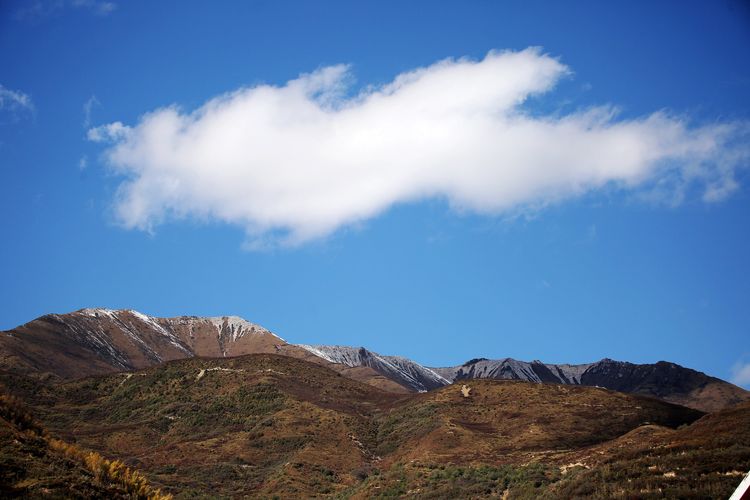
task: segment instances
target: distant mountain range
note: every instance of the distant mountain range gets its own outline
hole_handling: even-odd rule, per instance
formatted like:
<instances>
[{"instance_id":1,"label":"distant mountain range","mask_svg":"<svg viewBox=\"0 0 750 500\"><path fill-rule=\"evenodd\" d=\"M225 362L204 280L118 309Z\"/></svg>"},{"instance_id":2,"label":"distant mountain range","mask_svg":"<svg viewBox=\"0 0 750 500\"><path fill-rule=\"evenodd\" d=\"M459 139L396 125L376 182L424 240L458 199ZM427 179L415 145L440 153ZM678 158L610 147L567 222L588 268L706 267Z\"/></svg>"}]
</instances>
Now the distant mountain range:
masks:
<instances>
[{"instance_id":1,"label":"distant mountain range","mask_svg":"<svg viewBox=\"0 0 750 500\"><path fill-rule=\"evenodd\" d=\"M290 344L263 327L234 316L156 318L131 310L96 309L84 309L67 314L49 314L0 334L0 368L25 375L42 375L70 379L149 367L173 360L195 357L221 358L260 353L280 354L324 365L346 376L390 392L426 392L459 381L471 379L493 379L601 387L618 391L650 396L704 411L715 411L750 399L750 392L722 380L676 364L663 361L653 364L635 364L607 359L583 365L546 364L539 361L525 362L508 358L500 360L477 358L455 367L429 368L401 356L385 356L361 347Z\"/></svg>"},{"instance_id":2,"label":"distant mountain range","mask_svg":"<svg viewBox=\"0 0 750 500\"><path fill-rule=\"evenodd\" d=\"M364 348L290 344L265 328L234 316L157 318L129 310L85 309L68 314L50 314L0 334L0 498L35 498L183 498L613 498L727 498L750 467L750 403L747 390L669 362L642 365L606 360L584 365L562 365L476 358L456 367L430 368L400 356L384 356Z\"/></svg>"},{"instance_id":3,"label":"distant mountain range","mask_svg":"<svg viewBox=\"0 0 750 500\"><path fill-rule=\"evenodd\" d=\"M546 364L539 361L526 362L507 358L500 360L473 359L458 367L436 368L432 370L453 382L468 379L502 379L601 387L622 392L646 395L660 398L670 402L706 411L713 411L745 401L750 400L750 392L720 379L705 374L667 361L662 361L652 364L640 364L604 359L593 363L576 365L562 364Z\"/></svg>"}]
</instances>

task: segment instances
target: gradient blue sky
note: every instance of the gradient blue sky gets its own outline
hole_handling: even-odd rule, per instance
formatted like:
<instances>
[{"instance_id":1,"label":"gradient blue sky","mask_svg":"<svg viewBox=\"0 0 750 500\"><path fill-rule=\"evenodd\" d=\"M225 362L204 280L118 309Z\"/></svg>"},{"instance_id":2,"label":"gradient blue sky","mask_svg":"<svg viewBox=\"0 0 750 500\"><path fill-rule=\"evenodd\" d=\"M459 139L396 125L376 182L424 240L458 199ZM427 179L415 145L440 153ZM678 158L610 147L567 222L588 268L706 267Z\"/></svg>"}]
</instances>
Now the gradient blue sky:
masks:
<instances>
[{"instance_id":1,"label":"gradient blue sky","mask_svg":"<svg viewBox=\"0 0 750 500\"><path fill-rule=\"evenodd\" d=\"M390 82L396 75L449 57L481 60L492 49L522 50L535 45L573 72L523 110L531 115L558 116L599 105L614 105L621 111L616 120L640 119L662 109L696 127L719 123L746 124L750 117L750 11L742 1L618 2L182 2L105 2L64 0L52 2L1 2L0 7L0 258L0 329L10 328L48 312L65 312L84 307L132 308L153 315L239 315L263 325L292 342L362 345L385 354L400 354L432 366L455 365L475 356L580 363L607 357L635 362L671 361L750 385L749 179L746 158L735 167L736 190L718 202L703 202L697 187L679 202L647 199L639 189L594 189L538 209L489 214L453 209L443 196L391 204L381 213L296 245L249 250L246 227L207 216L165 220L150 232L123 227L114 210L115 192L124 180L106 161L108 145L87 140L89 128L119 121L133 127L144 113L175 104L187 113L220 94L263 83L278 86L321 67L346 63L357 80L349 92Z\"/></svg>"}]
</instances>

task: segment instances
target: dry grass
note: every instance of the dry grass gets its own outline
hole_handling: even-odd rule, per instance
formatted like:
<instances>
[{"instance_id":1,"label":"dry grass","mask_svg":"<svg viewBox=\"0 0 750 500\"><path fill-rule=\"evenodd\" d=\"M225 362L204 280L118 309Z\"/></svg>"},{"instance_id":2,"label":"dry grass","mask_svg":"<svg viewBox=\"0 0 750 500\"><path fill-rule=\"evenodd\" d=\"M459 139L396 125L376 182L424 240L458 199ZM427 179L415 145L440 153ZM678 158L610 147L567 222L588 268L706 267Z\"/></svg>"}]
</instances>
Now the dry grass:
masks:
<instances>
[{"instance_id":1,"label":"dry grass","mask_svg":"<svg viewBox=\"0 0 750 500\"><path fill-rule=\"evenodd\" d=\"M155 485L179 498L210 495L280 498L323 496L346 498L415 496L427 498L506 496L510 498L529 498L593 496L647 497L662 492L690 497L692 491L709 498L723 492L739 479L723 473L750 464L750 448L737 443L750 441L738 428L750 429L750 406L700 418L702 413L653 399L593 388L482 380L471 381L469 397L463 395L459 384L423 394L401 395L383 392L318 365L283 356L253 355L239 358L181 360L125 376L120 374L49 385L26 385L15 381L51 433L114 459L106 464L77 457L97 484L112 467L112 478L129 478L127 483L145 484L135 466Z\"/></svg>"},{"instance_id":2,"label":"dry grass","mask_svg":"<svg viewBox=\"0 0 750 500\"><path fill-rule=\"evenodd\" d=\"M0 458L4 471L0 485L0 491L10 496L48 496L58 489L65 490L64 496L128 498L134 500L171 500L172 496L151 487L144 476L117 460L109 460L95 452L87 451L74 444L50 437L41 424L34 419L18 398L0 394L0 420L4 442Z\"/></svg>"}]
</instances>

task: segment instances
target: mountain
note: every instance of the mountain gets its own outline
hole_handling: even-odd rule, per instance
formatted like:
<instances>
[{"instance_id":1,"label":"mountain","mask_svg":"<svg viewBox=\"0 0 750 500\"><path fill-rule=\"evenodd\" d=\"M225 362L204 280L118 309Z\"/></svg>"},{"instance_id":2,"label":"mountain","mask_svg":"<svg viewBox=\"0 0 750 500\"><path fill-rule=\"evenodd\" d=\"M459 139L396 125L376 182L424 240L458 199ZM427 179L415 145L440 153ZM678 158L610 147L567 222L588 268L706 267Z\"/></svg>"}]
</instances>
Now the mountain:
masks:
<instances>
[{"instance_id":1,"label":"mountain","mask_svg":"<svg viewBox=\"0 0 750 500\"><path fill-rule=\"evenodd\" d=\"M424 392L450 384L450 381L432 370L404 357L396 356L384 356L366 349L362 347L358 348L343 346L309 345L297 344L315 355L332 363L353 367L365 366L371 368L378 373L415 392Z\"/></svg>"},{"instance_id":2,"label":"mountain","mask_svg":"<svg viewBox=\"0 0 750 500\"><path fill-rule=\"evenodd\" d=\"M445 386L426 393L393 394L347 378L320 364L273 354L255 354L230 358L192 358L173 361L140 370L64 381L31 379L23 383L0 374L0 388L25 399L53 435L142 471L154 487L182 498L209 496L267 498L333 497L352 498L420 496L429 498L503 496L504 492L512 498L537 498L566 479L559 470L575 460L606 471L605 459L616 451L608 444L645 427L669 434L676 428L698 426L704 413L655 399L592 387L540 384L517 381L473 380L461 385ZM722 474L729 467L743 466L750 458L750 448L746 444L715 451L705 439L690 445L687 432L675 445L687 444L659 464L668 470L679 465L680 456L702 461L705 472L689 479L694 487L724 492L736 479ZM626 480L599 478L592 486L630 488ZM658 472L648 483L669 490L671 479ZM588 453L593 445L608 449L606 457ZM750 412L737 412L736 423L750 422ZM736 431L720 427L713 432L725 439ZM641 475L651 474L646 463L641 465Z\"/></svg>"},{"instance_id":3,"label":"mountain","mask_svg":"<svg viewBox=\"0 0 750 500\"><path fill-rule=\"evenodd\" d=\"M576 365L566 364L546 364L539 361L526 362L508 358L497 360L475 358L459 366L443 368L429 368L406 358L398 356L384 356L361 347L314 345L298 345L311 353L332 363L350 367L369 367L379 374L413 391L420 392L428 391L460 381L474 379L516 380L532 382L601 387L618 391L655 397L707 412L714 411L746 401L750 401L750 392L722 380L676 364L663 361L653 364L636 364L605 359L594 363Z\"/></svg>"},{"instance_id":4,"label":"mountain","mask_svg":"<svg viewBox=\"0 0 750 500\"><path fill-rule=\"evenodd\" d=\"M154 318L132 310L84 309L68 314L48 314L0 335L0 367L29 372L42 371L66 378L137 369L176 359L196 356L217 357L235 356L255 352L274 352L276 345L286 344L282 339L262 327L233 316L202 318L191 316L168 318Z\"/></svg>"},{"instance_id":5,"label":"mountain","mask_svg":"<svg viewBox=\"0 0 750 500\"><path fill-rule=\"evenodd\" d=\"M479 358L471 360L460 366L448 368L433 368L433 371L454 382L471 379L521 380L534 382L594 386L625 392L651 396L705 411L714 411L746 401L750 401L750 392L722 380L673 363L662 361L652 364L636 364L606 359L593 363L577 365L561 364L546 364L539 361L525 362L512 359L492 360Z\"/></svg>"},{"instance_id":6,"label":"mountain","mask_svg":"<svg viewBox=\"0 0 750 500\"><path fill-rule=\"evenodd\" d=\"M48 315L0 335L0 393L22 399L41 423L37 425L4 395L0 400L0 492L31 497L120 497L143 487L184 498L199 497L299 498L320 497L351 498L394 497L455 498L610 498L727 498L750 465L750 402L708 414L648 396L672 397L702 388L701 396L727 397L704 375L669 363L638 365L610 361L575 366L476 359L454 368L429 369L407 359L356 348L288 344L268 330L238 318L156 318L125 310L87 309L64 315ZM617 384L618 391L645 391L648 397L587 385ZM721 390L732 385L717 381Z\"/></svg>"},{"instance_id":7,"label":"mountain","mask_svg":"<svg viewBox=\"0 0 750 500\"><path fill-rule=\"evenodd\" d=\"M509 358L498 360L491 360L484 358L476 358L466 362L461 366L445 368L433 368L433 370L451 381L466 379L485 378L503 380L522 380L541 383L556 383L581 385L581 375L590 365L559 365L545 364L540 361L525 362Z\"/></svg>"},{"instance_id":8,"label":"mountain","mask_svg":"<svg viewBox=\"0 0 750 500\"><path fill-rule=\"evenodd\" d=\"M166 318L151 317L134 310L118 310L99 308L88 308L65 314L48 314L14 329L0 333L0 368L16 373L50 376L66 379L144 368L172 360L193 357L229 357L255 353L278 353L327 365L349 377L392 392L409 393L409 389L365 366L357 367L330 363L304 349L288 343L267 329L235 316L207 317L185 316Z\"/></svg>"},{"instance_id":9,"label":"mountain","mask_svg":"<svg viewBox=\"0 0 750 500\"><path fill-rule=\"evenodd\" d=\"M655 397L705 411L715 411L750 399L750 392L716 378L669 362L639 365L605 359L595 363L575 365L517 361L509 358L499 360L473 359L460 366L445 368L429 368L404 357L382 355L362 347L290 344L265 328L235 316L209 317L183 316L171 318L156 318L133 310L83 309L69 314L48 314L14 329L0 333L0 368L19 374L58 377L65 379L140 369L179 359L194 357L231 357L257 353L274 353L318 363L351 378L390 392L401 393L430 391L457 381L473 379L519 380L541 383L594 386Z\"/></svg>"}]
</instances>

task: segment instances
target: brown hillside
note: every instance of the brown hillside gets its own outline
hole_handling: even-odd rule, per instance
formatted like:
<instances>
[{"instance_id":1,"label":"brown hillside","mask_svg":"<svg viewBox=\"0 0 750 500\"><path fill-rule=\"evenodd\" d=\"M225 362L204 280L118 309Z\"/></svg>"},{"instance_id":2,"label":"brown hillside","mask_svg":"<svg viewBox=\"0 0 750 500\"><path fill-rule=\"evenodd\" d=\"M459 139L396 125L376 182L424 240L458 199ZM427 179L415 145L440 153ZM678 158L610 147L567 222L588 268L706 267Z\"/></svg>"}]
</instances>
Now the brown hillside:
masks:
<instances>
[{"instance_id":1,"label":"brown hillside","mask_svg":"<svg viewBox=\"0 0 750 500\"><path fill-rule=\"evenodd\" d=\"M39 407L40 415L55 432L148 471L155 484L168 487L173 492L194 492L219 491L229 495L251 492L261 495L271 492L297 496L324 491L333 492L355 484L355 472L373 461L375 413L396 403L399 397L344 377L329 369L312 363L278 355L252 355L238 358L216 359L196 358L173 362L132 374L123 374L73 381L54 388L56 395L42 394L37 399L55 400L52 405Z\"/></svg>"},{"instance_id":2,"label":"brown hillside","mask_svg":"<svg viewBox=\"0 0 750 500\"><path fill-rule=\"evenodd\" d=\"M599 388L508 381L472 380L413 397L410 401L389 412L380 428L380 446L383 453L390 453L390 460L413 460L458 463L508 463L529 460L552 451L561 452L616 438L643 424L652 423L673 427L692 422L702 416L701 412L651 398L626 394Z\"/></svg>"},{"instance_id":3,"label":"brown hillside","mask_svg":"<svg viewBox=\"0 0 750 500\"><path fill-rule=\"evenodd\" d=\"M94 498L170 500L171 496L162 494L149 486L144 477L120 462L108 460L96 453L89 452L69 443L50 437L44 429L30 414L17 399L0 394L0 494L4 498Z\"/></svg>"},{"instance_id":4,"label":"brown hillside","mask_svg":"<svg viewBox=\"0 0 750 500\"><path fill-rule=\"evenodd\" d=\"M391 475L406 467L462 467L468 470L504 470L527 486L526 463L553 460L547 456L568 453L624 435L646 422L674 427L694 421L701 413L657 400L593 388L496 381L470 381L468 398L462 395L461 386L451 386L426 394L396 395L349 379L325 367L285 356L259 354L235 358L178 360L141 371L71 381L62 384L26 386L26 396L52 432L143 470L155 485L180 495L215 493L230 495L298 497L320 494L370 495L370 488L392 488ZM23 390L25 382L17 378L12 381L15 390Z\"/></svg>"},{"instance_id":5,"label":"brown hillside","mask_svg":"<svg viewBox=\"0 0 750 500\"><path fill-rule=\"evenodd\" d=\"M705 416L689 426L683 426L676 430L652 425L641 427L617 439L558 458L569 464L578 464L577 470L550 489L550 497L579 497L586 496L605 497L674 498L728 498L750 468L750 403L743 404Z\"/></svg>"}]
</instances>

